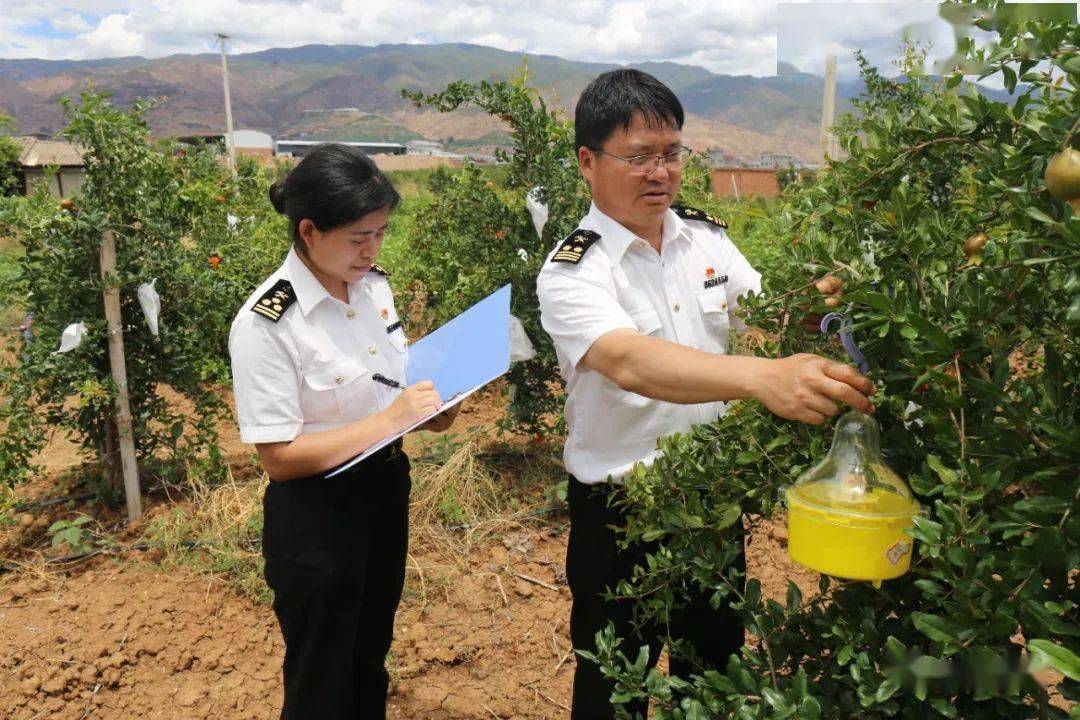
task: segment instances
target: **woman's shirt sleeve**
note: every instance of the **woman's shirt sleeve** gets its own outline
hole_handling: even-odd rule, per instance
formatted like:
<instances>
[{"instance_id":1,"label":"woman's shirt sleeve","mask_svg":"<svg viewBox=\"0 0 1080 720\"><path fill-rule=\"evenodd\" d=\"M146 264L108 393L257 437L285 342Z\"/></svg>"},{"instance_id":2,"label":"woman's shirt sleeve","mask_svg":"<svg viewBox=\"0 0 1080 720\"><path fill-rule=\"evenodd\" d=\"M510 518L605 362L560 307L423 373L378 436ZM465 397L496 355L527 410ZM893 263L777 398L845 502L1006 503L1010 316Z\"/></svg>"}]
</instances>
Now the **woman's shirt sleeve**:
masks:
<instances>
[{"instance_id":1,"label":"woman's shirt sleeve","mask_svg":"<svg viewBox=\"0 0 1080 720\"><path fill-rule=\"evenodd\" d=\"M291 441L300 434L303 424L300 402L300 386L299 359L278 327L253 313L242 313L233 325L229 343L234 389L241 443L266 443Z\"/></svg>"}]
</instances>

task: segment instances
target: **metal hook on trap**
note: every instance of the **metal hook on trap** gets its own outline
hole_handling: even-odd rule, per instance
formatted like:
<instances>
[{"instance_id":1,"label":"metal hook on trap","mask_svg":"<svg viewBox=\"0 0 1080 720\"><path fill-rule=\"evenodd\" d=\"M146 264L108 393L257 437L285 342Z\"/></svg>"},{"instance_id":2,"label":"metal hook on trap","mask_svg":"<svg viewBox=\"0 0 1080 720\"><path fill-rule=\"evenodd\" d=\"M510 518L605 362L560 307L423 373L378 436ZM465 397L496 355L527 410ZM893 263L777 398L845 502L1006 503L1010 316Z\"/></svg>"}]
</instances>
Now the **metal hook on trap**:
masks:
<instances>
[{"instance_id":1,"label":"metal hook on trap","mask_svg":"<svg viewBox=\"0 0 1080 720\"><path fill-rule=\"evenodd\" d=\"M834 320L840 322L839 335L842 344L849 357L862 374L867 374L870 368L864 356L854 342L852 330L853 322L850 316L837 312L833 312L824 316L820 323L820 329L823 334L827 333L829 326Z\"/></svg>"}]
</instances>

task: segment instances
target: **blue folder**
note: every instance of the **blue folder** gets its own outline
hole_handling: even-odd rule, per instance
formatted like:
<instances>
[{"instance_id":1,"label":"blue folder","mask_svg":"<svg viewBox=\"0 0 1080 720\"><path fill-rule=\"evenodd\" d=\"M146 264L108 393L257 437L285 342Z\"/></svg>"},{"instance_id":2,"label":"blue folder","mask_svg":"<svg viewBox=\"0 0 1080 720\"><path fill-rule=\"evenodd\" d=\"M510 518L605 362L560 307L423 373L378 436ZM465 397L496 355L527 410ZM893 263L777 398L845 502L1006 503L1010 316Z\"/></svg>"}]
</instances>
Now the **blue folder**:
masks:
<instances>
[{"instance_id":1,"label":"blue folder","mask_svg":"<svg viewBox=\"0 0 1080 720\"><path fill-rule=\"evenodd\" d=\"M508 372L510 361L510 307L511 285L508 284L477 303L447 323L410 345L406 361L405 384L412 385L423 380L432 380L443 402L440 412L445 411L488 383ZM331 477L349 468L439 414L438 412L421 419L404 431L383 439L356 457L326 474Z\"/></svg>"},{"instance_id":2,"label":"blue folder","mask_svg":"<svg viewBox=\"0 0 1080 720\"><path fill-rule=\"evenodd\" d=\"M461 394L471 392L507 372L510 361L510 303L511 285L506 285L445 324L410 346L406 366L406 384L411 385L424 380L433 381L444 403L449 402Z\"/></svg>"}]
</instances>

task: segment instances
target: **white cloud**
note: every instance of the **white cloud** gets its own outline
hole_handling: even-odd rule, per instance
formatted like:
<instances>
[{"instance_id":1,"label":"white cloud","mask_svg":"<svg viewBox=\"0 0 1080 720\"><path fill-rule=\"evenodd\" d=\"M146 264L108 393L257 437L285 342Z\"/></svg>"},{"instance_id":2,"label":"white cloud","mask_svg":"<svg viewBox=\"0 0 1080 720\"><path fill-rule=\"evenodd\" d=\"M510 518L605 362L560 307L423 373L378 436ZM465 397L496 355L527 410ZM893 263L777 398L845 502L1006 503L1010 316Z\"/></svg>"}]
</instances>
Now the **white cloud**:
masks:
<instances>
[{"instance_id":1,"label":"white cloud","mask_svg":"<svg viewBox=\"0 0 1080 720\"><path fill-rule=\"evenodd\" d=\"M139 54L150 57L214 51L217 31L231 35L230 52L239 53L314 43L375 45L380 43L469 42L520 52L556 55L570 59L603 62L673 61L694 64L725 74L773 75L777 56L805 70L820 74L825 52L834 52L841 57L841 74L851 74L851 50L862 46L874 62L886 68L899 49L903 25L937 16L934 3L796 3L767 0L725 0L719 3L696 0L585 0L569 3L558 0L474 0L467 5L455 0L113 0L14 0L0 19L0 57L33 57L79 59ZM52 33L41 31L51 23Z\"/></svg>"},{"instance_id":2,"label":"white cloud","mask_svg":"<svg viewBox=\"0 0 1080 720\"><path fill-rule=\"evenodd\" d=\"M127 14L112 14L103 18L97 26L87 32L77 36L77 40L83 43L91 57L120 56L138 55L146 49L145 36L136 30L131 28L131 16Z\"/></svg>"}]
</instances>

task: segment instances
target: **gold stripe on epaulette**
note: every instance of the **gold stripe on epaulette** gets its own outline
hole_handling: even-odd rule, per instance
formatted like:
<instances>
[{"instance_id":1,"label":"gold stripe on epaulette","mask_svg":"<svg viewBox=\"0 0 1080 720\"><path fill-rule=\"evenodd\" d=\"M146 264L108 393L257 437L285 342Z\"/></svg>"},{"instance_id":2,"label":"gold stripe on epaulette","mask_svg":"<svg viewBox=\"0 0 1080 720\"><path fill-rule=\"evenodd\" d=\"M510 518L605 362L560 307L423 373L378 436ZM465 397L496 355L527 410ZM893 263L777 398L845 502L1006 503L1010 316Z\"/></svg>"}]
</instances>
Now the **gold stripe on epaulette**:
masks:
<instances>
[{"instance_id":1,"label":"gold stripe on epaulette","mask_svg":"<svg viewBox=\"0 0 1080 720\"><path fill-rule=\"evenodd\" d=\"M257 304L252 307L252 311L276 321L280 319L281 315L280 313L261 305Z\"/></svg>"}]
</instances>

